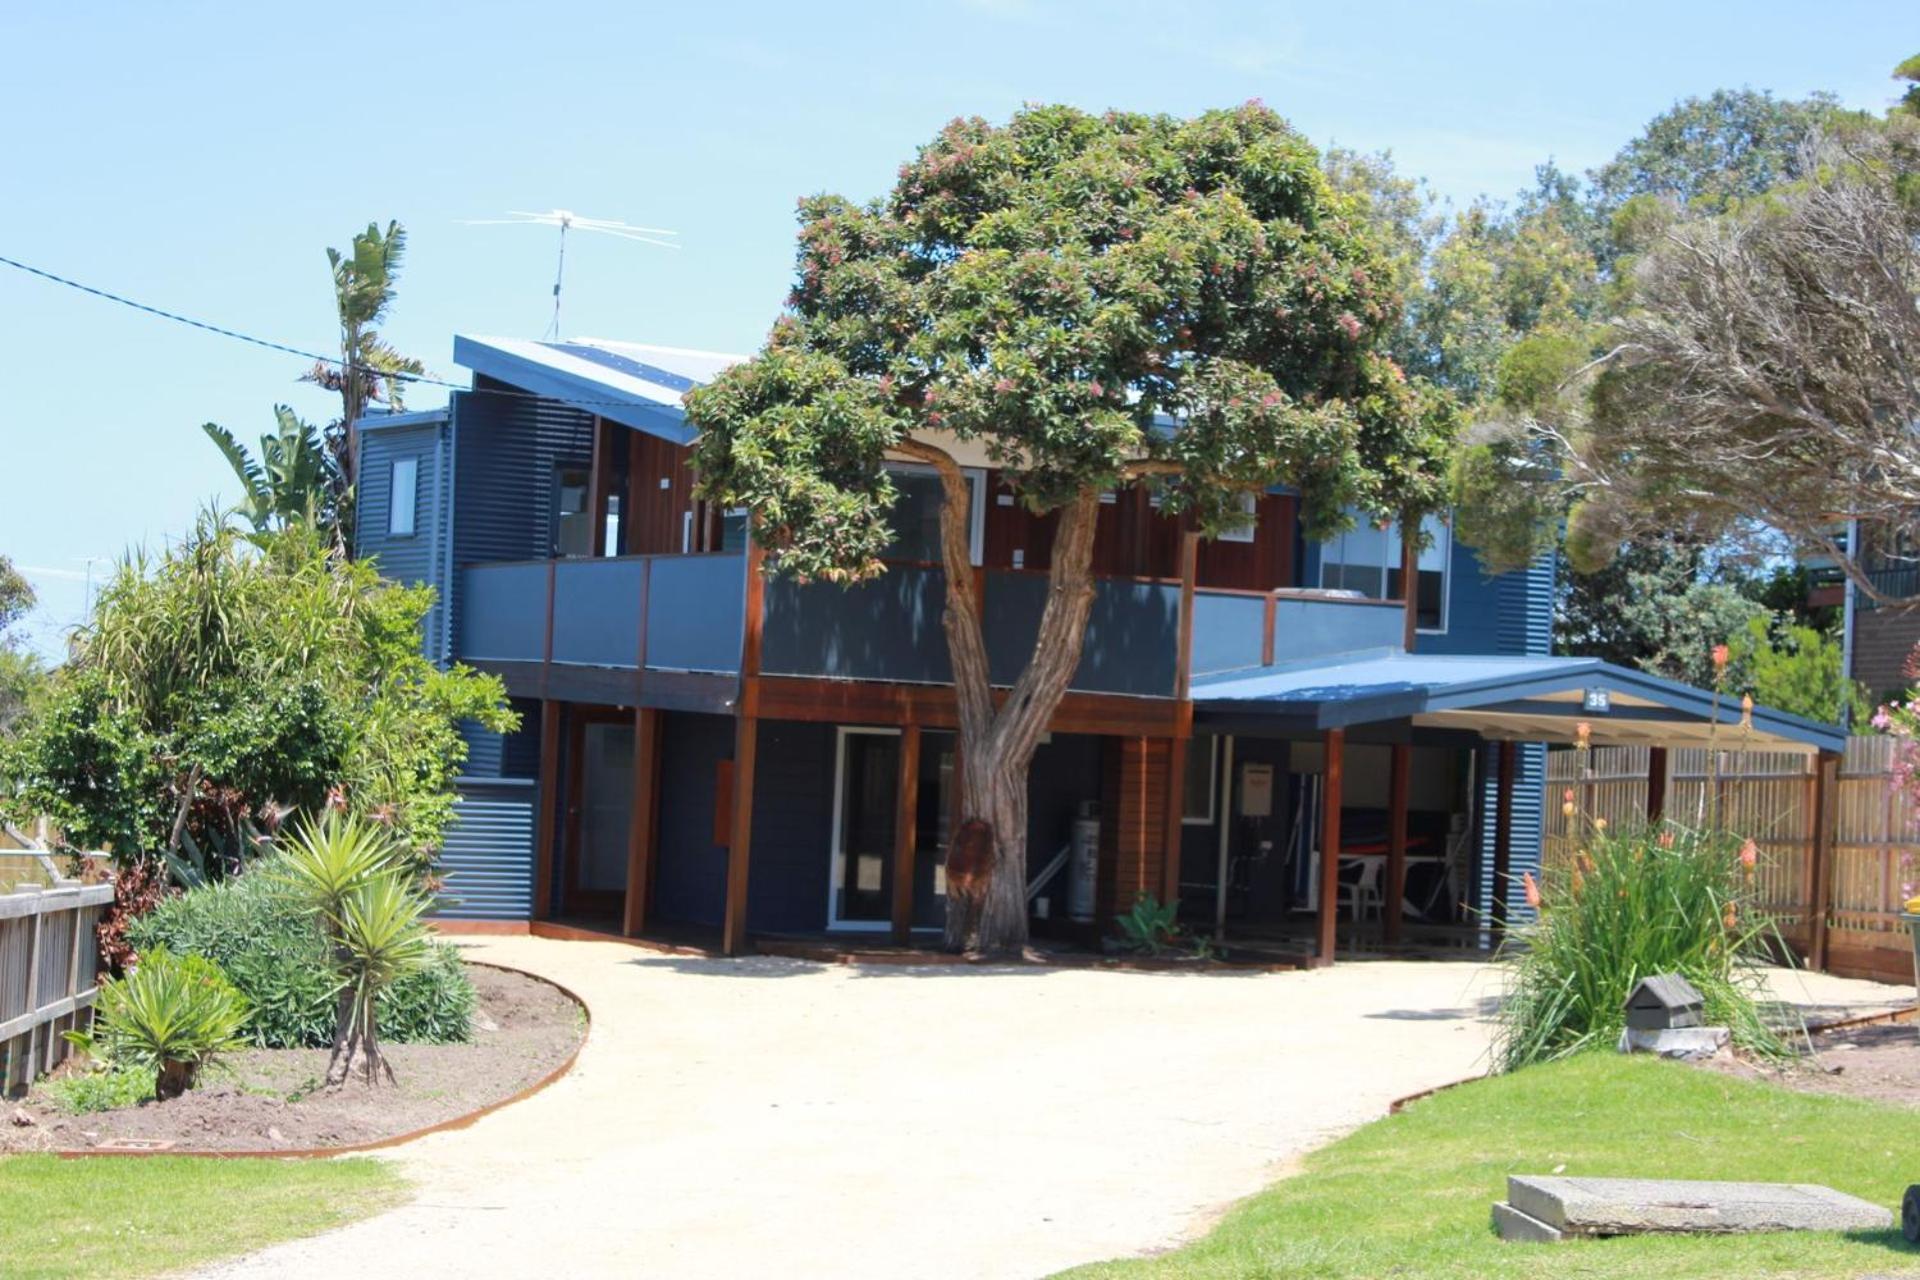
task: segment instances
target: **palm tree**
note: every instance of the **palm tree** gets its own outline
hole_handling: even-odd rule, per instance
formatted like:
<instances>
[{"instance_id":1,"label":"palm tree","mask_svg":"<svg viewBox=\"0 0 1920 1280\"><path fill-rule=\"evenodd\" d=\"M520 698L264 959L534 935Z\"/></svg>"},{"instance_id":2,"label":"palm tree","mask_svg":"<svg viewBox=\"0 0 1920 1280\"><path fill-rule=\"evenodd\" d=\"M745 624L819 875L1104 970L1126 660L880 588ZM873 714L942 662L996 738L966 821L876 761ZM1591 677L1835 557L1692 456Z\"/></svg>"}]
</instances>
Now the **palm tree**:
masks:
<instances>
[{"instance_id":1,"label":"palm tree","mask_svg":"<svg viewBox=\"0 0 1920 1280\"><path fill-rule=\"evenodd\" d=\"M357 423L370 403L382 403L396 409L402 407L406 379L426 372L420 360L402 355L375 331L393 302L407 238L401 223L390 221L383 232L376 222L352 238L350 253L328 247L327 254L333 277L341 340L341 363L317 362L302 379L338 393L342 401L342 417L328 429L328 445L334 456L340 485L336 503L347 512L357 474Z\"/></svg>"},{"instance_id":2,"label":"palm tree","mask_svg":"<svg viewBox=\"0 0 1920 1280\"><path fill-rule=\"evenodd\" d=\"M227 428L213 422L203 423L203 430L224 455L241 485L243 497L233 510L250 524L256 534L268 533L300 521L326 530L337 530L340 518L337 469L316 428L301 419L286 405L275 406L276 430L261 437L257 459Z\"/></svg>"}]
</instances>

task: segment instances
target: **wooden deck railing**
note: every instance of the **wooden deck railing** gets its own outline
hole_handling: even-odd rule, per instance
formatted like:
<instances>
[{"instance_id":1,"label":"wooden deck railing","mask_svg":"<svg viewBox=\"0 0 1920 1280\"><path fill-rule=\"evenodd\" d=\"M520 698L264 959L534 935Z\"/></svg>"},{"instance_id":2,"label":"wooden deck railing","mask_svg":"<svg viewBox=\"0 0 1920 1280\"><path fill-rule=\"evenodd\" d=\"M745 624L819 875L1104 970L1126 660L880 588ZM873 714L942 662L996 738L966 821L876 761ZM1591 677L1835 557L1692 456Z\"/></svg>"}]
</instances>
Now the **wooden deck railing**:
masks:
<instances>
[{"instance_id":1,"label":"wooden deck railing","mask_svg":"<svg viewBox=\"0 0 1920 1280\"><path fill-rule=\"evenodd\" d=\"M1831 861L1826 919L1829 972L1906 983L1914 981L1911 943L1898 914L1909 892L1920 892L1920 834L1912 804L1892 780L1893 740L1874 735L1850 737L1839 767L1831 818ZM1754 840L1761 850L1757 876L1761 903L1774 915L1785 940L1806 955L1813 925L1814 765L1811 757L1790 753L1722 751L1714 768L1705 749L1671 749L1665 811L1674 822L1705 826L1711 812L1720 828ZM1564 789L1575 788L1580 812L1617 825L1643 819L1647 802L1648 748L1614 747L1587 751L1584 772L1579 752L1559 749L1549 754L1543 823L1547 863L1562 862L1572 852L1571 823L1562 811Z\"/></svg>"},{"instance_id":2,"label":"wooden deck railing","mask_svg":"<svg viewBox=\"0 0 1920 1280\"><path fill-rule=\"evenodd\" d=\"M98 955L95 928L114 891L111 884L86 885L61 880L52 887L28 886L0 896L0 1089L12 1096L65 1058L70 1049L62 1033L86 1023L97 994Z\"/></svg>"}]
</instances>

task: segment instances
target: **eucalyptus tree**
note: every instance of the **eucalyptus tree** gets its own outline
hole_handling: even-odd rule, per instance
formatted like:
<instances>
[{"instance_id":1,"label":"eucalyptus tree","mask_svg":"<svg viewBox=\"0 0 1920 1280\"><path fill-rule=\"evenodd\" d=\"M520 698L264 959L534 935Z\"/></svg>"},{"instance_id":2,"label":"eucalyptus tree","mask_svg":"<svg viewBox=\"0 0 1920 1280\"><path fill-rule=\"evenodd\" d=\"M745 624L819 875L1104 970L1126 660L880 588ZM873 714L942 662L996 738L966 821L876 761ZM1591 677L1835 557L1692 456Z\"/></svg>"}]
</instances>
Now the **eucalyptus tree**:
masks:
<instances>
[{"instance_id":1,"label":"eucalyptus tree","mask_svg":"<svg viewBox=\"0 0 1920 1280\"><path fill-rule=\"evenodd\" d=\"M1208 536L1244 525L1242 495L1283 481L1297 488L1309 537L1337 532L1352 509L1413 526L1444 499L1442 463L1453 421L1448 401L1406 378L1380 348L1399 317L1391 263L1375 246L1361 203L1331 188L1314 149L1273 112L1256 103L1186 119L1035 105L1002 124L956 119L902 166L889 195L861 204L829 194L801 200L796 285L763 350L688 398L703 496L753 511L753 533L773 572L849 584L881 574L895 492L884 463L890 456L931 465L942 479L943 624L953 668L962 754L961 817L989 834L984 885L972 910L949 896L948 946L1006 953L1025 944L1027 767L1078 663L1095 588L1090 563L1102 491L1147 484L1166 512ZM968 540L970 494L955 448L981 449L1033 513L1057 513L1046 601L1029 660L1002 699L992 687Z\"/></svg>"}]
</instances>

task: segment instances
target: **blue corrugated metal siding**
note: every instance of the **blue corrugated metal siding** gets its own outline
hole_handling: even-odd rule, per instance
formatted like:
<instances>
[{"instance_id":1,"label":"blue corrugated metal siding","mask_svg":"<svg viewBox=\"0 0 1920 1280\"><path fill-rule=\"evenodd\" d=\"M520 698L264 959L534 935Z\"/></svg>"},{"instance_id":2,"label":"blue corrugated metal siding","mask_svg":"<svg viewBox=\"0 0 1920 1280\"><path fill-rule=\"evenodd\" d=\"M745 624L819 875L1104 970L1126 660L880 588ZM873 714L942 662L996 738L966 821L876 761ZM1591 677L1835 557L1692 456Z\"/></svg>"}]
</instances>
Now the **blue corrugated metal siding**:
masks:
<instances>
[{"instance_id":1,"label":"blue corrugated metal siding","mask_svg":"<svg viewBox=\"0 0 1920 1280\"><path fill-rule=\"evenodd\" d=\"M450 516L449 464L450 436L444 423L425 423L415 426L381 428L376 423L361 432L359 481L356 487L355 554L374 560L384 577L411 585L424 583L435 587L436 602L423 621L423 652L436 662L448 659L450 646L446 561ZM412 536L390 535L393 462L409 457L418 463Z\"/></svg>"},{"instance_id":2,"label":"blue corrugated metal siding","mask_svg":"<svg viewBox=\"0 0 1920 1280\"><path fill-rule=\"evenodd\" d=\"M450 561L454 568L449 599L454 634L458 633L464 609L458 567L489 562L548 558L552 547L552 476L557 465L564 462L588 463L592 454L593 416L551 400L516 394L502 384L476 378L476 391L453 393L453 497L458 516L452 521Z\"/></svg>"},{"instance_id":3,"label":"blue corrugated metal siding","mask_svg":"<svg viewBox=\"0 0 1920 1280\"><path fill-rule=\"evenodd\" d=\"M537 788L527 781L462 778L455 804L455 821L448 831L440 855L440 870L446 882L438 915L456 919L523 920L531 917L534 858L534 828Z\"/></svg>"},{"instance_id":4,"label":"blue corrugated metal siding","mask_svg":"<svg viewBox=\"0 0 1920 1280\"><path fill-rule=\"evenodd\" d=\"M1504 654L1545 655L1551 652L1552 620L1556 559L1548 554L1526 570L1483 580L1492 596L1493 651ZM1543 849L1543 820L1547 746L1539 743L1525 743L1517 751L1510 839L1511 880L1506 889L1510 920L1530 919L1521 884L1522 873L1530 871L1538 877ZM1480 902L1492 903L1494 893L1492 855L1496 806L1495 747L1482 752Z\"/></svg>"}]
</instances>

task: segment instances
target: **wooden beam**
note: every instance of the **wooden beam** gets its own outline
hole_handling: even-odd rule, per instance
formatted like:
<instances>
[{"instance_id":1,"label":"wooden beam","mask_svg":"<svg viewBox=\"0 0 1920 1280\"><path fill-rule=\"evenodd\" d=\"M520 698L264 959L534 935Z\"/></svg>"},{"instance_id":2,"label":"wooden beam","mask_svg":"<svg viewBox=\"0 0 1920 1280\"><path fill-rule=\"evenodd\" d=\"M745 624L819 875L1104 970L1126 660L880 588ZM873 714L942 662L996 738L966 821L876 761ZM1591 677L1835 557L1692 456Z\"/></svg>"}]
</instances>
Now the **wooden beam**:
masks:
<instances>
[{"instance_id":1,"label":"wooden beam","mask_svg":"<svg viewBox=\"0 0 1920 1280\"><path fill-rule=\"evenodd\" d=\"M1184 785L1188 754L1192 747L1191 739L1175 737L1168 740L1168 755L1161 877L1158 897L1163 904L1177 901L1180 895L1180 872L1184 825Z\"/></svg>"},{"instance_id":2,"label":"wooden beam","mask_svg":"<svg viewBox=\"0 0 1920 1280\"><path fill-rule=\"evenodd\" d=\"M759 713L766 719L880 725L920 724L924 729L953 729L958 727L957 705L952 685L924 685L815 677L768 675L756 679ZM1180 735L1191 714L1191 702L1172 698L1069 692L1046 727L1050 732L1111 736L1164 737ZM1006 699L1008 689L993 690L996 705ZM663 673L649 672L648 682L655 682Z\"/></svg>"},{"instance_id":3,"label":"wooden beam","mask_svg":"<svg viewBox=\"0 0 1920 1280\"><path fill-rule=\"evenodd\" d=\"M1656 745L1649 748L1646 816L1649 826L1658 825L1664 818L1668 780L1668 748Z\"/></svg>"},{"instance_id":4,"label":"wooden beam","mask_svg":"<svg viewBox=\"0 0 1920 1280\"><path fill-rule=\"evenodd\" d=\"M728 859L723 927L722 950L728 956L740 955L748 946L748 876L750 864L755 766L757 751L758 719L750 716L738 716L737 720L731 784L731 820L729 824Z\"/></svg>"},{"instance_id":5,"label":"wooden beam","mask_svg":"<svg viewBox=\"0 0 1920 1280\"><path fill-rule=\"evenodd\" d=\"M533 914L536 919L547 919L552 911L551 890L555 830L559 820L559 800L561 789L559 776L562 703L546 699L541 706L540 753L533 895Z\"/></svg>"},{"instance_id":6,"label":"wooden beam","mask_svg":"<svg viewBox=\"0 0 1920 1280\"><path fill-rule=\"evenodd\" d=\"M920 769L921 729L916 724L902 727L899 743L892 875L891 938L896 945L905 946L910 943L914 906L918 825L918 790Z\"/></svg>"},{"instance_id":7,"label":"wooden beam","mask_svg":"<svg viewBox=\"0 0 1920 1280\"><path fill-rule=\"evenodd\" d=\"M1812 789L1810 858L1811 862L1809 883L1811 916L1809 924L1809 960L1811 968L1824 971L1828 963L1828 919L1831 891L1837 774L1841 757L1838 753L1821 752L1815 760Z\"/></svg>"},{"instance_id":8,"label":"wooden beam","mask_svg":"<svg viewBox=\"0 0 1920 1280\"><path fill-rule=\"evenodd\" d=\"M1498 933L1505 933L1509 914L1508 903L1511 874L1511 843L1514 783L1517 770L1517 743L1510 739L1498 743L1496 777L1496 812L1491 913L1494 930Z\"/></svg>"},{"instance_id":9,"label":"wooden beam","mask_svg":"<svg viewBox=\"0 0 1920 1280\"><path fill-rule=\"evenodd\" d=\"M740 662L740 691L736 706L736 729L731 798L732 819L729 825L728 866L722 947L724 954L739 955L748 944L748 885L760 696L759 673L764 615L763 553L750 531L746 560L743 638Z\"/></svg>"},{"instance_id":10,"label":"wooden beam","mask_svg":"<svg viewBox=\"0 0 1920 1280\"><path fill-rule=\"evenodd\" d=\"M659 709L642 707L635 710L632 796L622 933L633 938L644 932L650 904L658 834L661 764L664 718Z\"/></svg>"},{"instance_id":11,"label":"wooden beam","mask_svg":"<svg viewBox=\"0 0 1920 1280\"><path fill-rule=\"evenodd\" d=\"M1390 767L1388 809L1388 846L1385 903L1383 910L1385 940L1390 944L1397 943L1401 935L1406 887L1408 818L1412 747L1406 743L1395 743L1390 748Z\"/></svg>"},{"instance_id":12,"label":"wooden beam","mask_svg":"<svg viewBox=\"0 0 1920 1280\"><path fill-rule=\"evenodd\" d=\"M591 530L588 556L599 557L605 555L606 510L612 472L609 435L613 424L602 418L595 417L594 421L587 502Z\"/></svg>"},{"instance_id":13,"label":"wooden beam","mask_svg":"<svg viewBox=\"0 0 1920 1280\"><path fill-rule=\"evenodd\" d=\"M1192 660L1194 604L1197 579L1197 561L1200 536L1197 532L1187 531L1181 534L1180 565L1179 629L1173 697L1183 700L1189 697Z\"/></svg>"},{"instance_id":14,"label":"wooden beam","mask_svg":"<svg viewBox=\"0 0 1920 1280\"><path fill-rule=\"evenodd\" d=\"M1416 543L1420 530L1418 523L1410 527L1404 520L1401 527L1402 554L1401 565L1404 620L1403 625L1403 649L1411 654L1416 648L1418 609L1418 556Z\"/></svg>"},{"instance_id":15,"label":"wooden beam","mask_svg":"<svg viewBox=\"0 0 1920 1280\"><path fill-rule=\"evenodd\" d=\"M1331 728L1323 732L1324 751L1320 850L1321 858L1315 965L1328 967L1333 963L1336 937L1345 735L1345 729Z\"/></svg>"}]
</instances>

